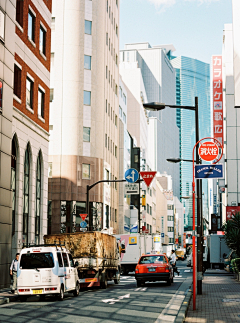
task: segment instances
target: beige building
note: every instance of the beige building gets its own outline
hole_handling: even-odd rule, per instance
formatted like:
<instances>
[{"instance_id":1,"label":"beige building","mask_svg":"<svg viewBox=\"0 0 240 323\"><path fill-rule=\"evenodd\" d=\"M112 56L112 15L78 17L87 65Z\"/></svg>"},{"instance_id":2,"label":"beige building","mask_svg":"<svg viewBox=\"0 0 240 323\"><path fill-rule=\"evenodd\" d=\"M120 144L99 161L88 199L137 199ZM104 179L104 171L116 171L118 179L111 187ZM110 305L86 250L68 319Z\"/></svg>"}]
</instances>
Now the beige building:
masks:
<instances>
[{"instance_id":1,"label":"beige building","mask_svg":"<svg viewBox=\"0 0 240 323\"><path fill-rule=\"evenodd\" d=\"M119 69L118 65L119 41L119 1L115 0L102 1L94 0L65 1L61 0L53 0L52 41L51 99L50 119L49 186L49 232L53 233L79 231L82 225L80 214L86 213L86 186L101 180L114 180L119 178L119 161L118 133L119 121L118 117L119 105ZM118 210L118 184L112 183L97 184L90 192L90 209L93 216L93 229L112 228L117 234Z\"/></svg>"},{"instance_id":2,"label":"beige building","mask_svg":"<svg viewBox=\"0 0 240 323\"><path fill-rule=\"evenodd\" d=\"M167 218L168 214L167 209L167 203L168 205L167 199L164 194L164 191L159 181L160 180L156 180L156 232L159 233L164 233L164 239L162 236L161 240L162 244L168 245L169 241L168 235L168 231Z\"/></svg>"}]
</instances>

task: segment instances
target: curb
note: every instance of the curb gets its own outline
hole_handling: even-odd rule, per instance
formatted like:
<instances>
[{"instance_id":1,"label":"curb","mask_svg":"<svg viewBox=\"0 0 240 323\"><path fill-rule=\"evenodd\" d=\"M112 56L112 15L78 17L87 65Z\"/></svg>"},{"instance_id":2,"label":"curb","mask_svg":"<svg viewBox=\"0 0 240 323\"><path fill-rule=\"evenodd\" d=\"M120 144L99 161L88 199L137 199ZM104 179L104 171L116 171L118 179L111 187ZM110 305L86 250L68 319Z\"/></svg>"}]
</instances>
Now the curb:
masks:
<instances>
[{"instance_id":1,"label":"curb","mask_svg":"<svg viewBox=\"0 0 240 323\"><path fill-rule=\"evenodd\" d=\"M174 323L183 323L185 320L189 305L191 300L192 295L192 291L191 289L187 291L185 298L183 301L177 316L175 320L174 319Z\"/></svg>"}]
</instances>

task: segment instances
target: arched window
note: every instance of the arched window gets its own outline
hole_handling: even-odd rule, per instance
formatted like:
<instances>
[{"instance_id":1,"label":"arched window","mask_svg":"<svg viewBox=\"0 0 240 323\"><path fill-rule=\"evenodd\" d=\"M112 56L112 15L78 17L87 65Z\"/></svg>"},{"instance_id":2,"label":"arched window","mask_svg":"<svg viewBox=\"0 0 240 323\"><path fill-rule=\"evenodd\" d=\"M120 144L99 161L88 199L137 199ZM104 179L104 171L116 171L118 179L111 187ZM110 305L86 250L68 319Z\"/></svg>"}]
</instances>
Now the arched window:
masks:
<instances>
[{"instance_id":1,"label":"arched window","mask_svg":"<svg viewBox=\"0 0 240 323\"><path fill-rule=\"evenodd\" d=\"M41 159L40 152L37 159L37 163L36 182L36 203L35 222L35 243L38 244L39 244L40 229L40 218L41 200Z\"/></svg>"},{"instance_id":2,"label":"arched window","mask_svg":"<svg viewBox=\"0 0 240 323\"><path fill-rule=\"evenodd\" d=\"M30 158L29 145L28 145L25 153L24 170L24 185L23 194L24 198L23 211L23 243L24 245L28 244L28 232L29 212L29 190L30 170Z\"/></svg>"},{"instance_id":3,"label":"arched window","mask_svg":"<svg viewBox=\"0 0 240 323\"><path fill-rule=\"evenodd\" d=\"M15 231L15 222L16 198L16 164L17 159L16 155L16 145L15 138L13 138L12 140L12 144L11 163L11 181L12 199L12 235L14 235Z\"/></svg>"}]
</instances>

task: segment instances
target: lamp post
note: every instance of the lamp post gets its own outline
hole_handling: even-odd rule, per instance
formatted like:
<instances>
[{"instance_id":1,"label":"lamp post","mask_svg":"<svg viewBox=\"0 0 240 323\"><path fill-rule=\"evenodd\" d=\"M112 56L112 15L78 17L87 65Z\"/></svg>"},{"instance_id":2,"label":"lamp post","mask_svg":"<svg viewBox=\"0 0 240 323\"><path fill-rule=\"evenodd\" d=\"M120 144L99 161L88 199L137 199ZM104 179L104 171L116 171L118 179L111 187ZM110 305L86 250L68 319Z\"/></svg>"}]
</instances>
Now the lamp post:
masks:
<instances>
[{"instance_id":1,"label":"lamp post","mask_svg":"<svg viewBox=\"0 0 240 323\"><path fill-rule=\"evenodd\" d=\"M202 260L203 262L202 253L202 214L201 191L201 180L198 180L197 183L197 241L197 278L198 294L202 294ZM154 102L143 104L144 108L150 111L157 111L165 109L165 107L176 108L191 110L195 112L195 128L197 148L196 153L196 164L200 164L198 152L199 144L198 145L199 139L199 135L198 112L198 97L195 97L195 106L185 106L171 105L167 105L163 103ZM193 272L193 309L196 310L196 270L195 247L195 212L193 212ZM193 189L193 198L194 200L195 193L194 182ZM183 161L182 159L175 159L174 163L175 162ZM195 199L192 204L195 205ZM188 160L183 160L184 161L190 161ZM193 167L194 165L194 159L193 162Z\"/></svg>"}]
</instances>

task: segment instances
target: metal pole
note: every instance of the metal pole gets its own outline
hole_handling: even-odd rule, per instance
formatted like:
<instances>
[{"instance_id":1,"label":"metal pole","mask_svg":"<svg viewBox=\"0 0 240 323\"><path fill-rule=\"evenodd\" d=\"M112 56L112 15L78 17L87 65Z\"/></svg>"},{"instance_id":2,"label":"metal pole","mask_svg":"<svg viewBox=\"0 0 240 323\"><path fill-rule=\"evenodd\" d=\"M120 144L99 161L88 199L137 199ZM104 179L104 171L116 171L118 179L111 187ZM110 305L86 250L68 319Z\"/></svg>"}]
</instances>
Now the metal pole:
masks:
<instances>
[{"instance_id":1,"label":"metal pole","mask_svg":"<svg viewBox=\"0 0 240 323\"><path fill-rule=\"evenodd\" d=\"M92 220L91 215L89 212L89 185L87 185L86 188L87 188L86 195L87 195L86 198L86 213L88 214L89 220L89 231L91 231L92 224Z\"/></svg>"},{"instance_id":2,"label":"metal pole","mask_svg":"<svg viewBox=\"0 0 240 323\"><path fill-rule=\"evenodd\" d=\"M201 248L202 242L202 205L201 200L202 194L201 189L202 185L201 180L197 180L197 294L201 295L202 293L202 246ZM196 163L200 164L198 151L199 147L199 127L198 118L199 120L198 111L198 99L199 98L195 97L195 118L196 138L196 143L198 143L196 149Z\"/></svg>"}]
</instances>

